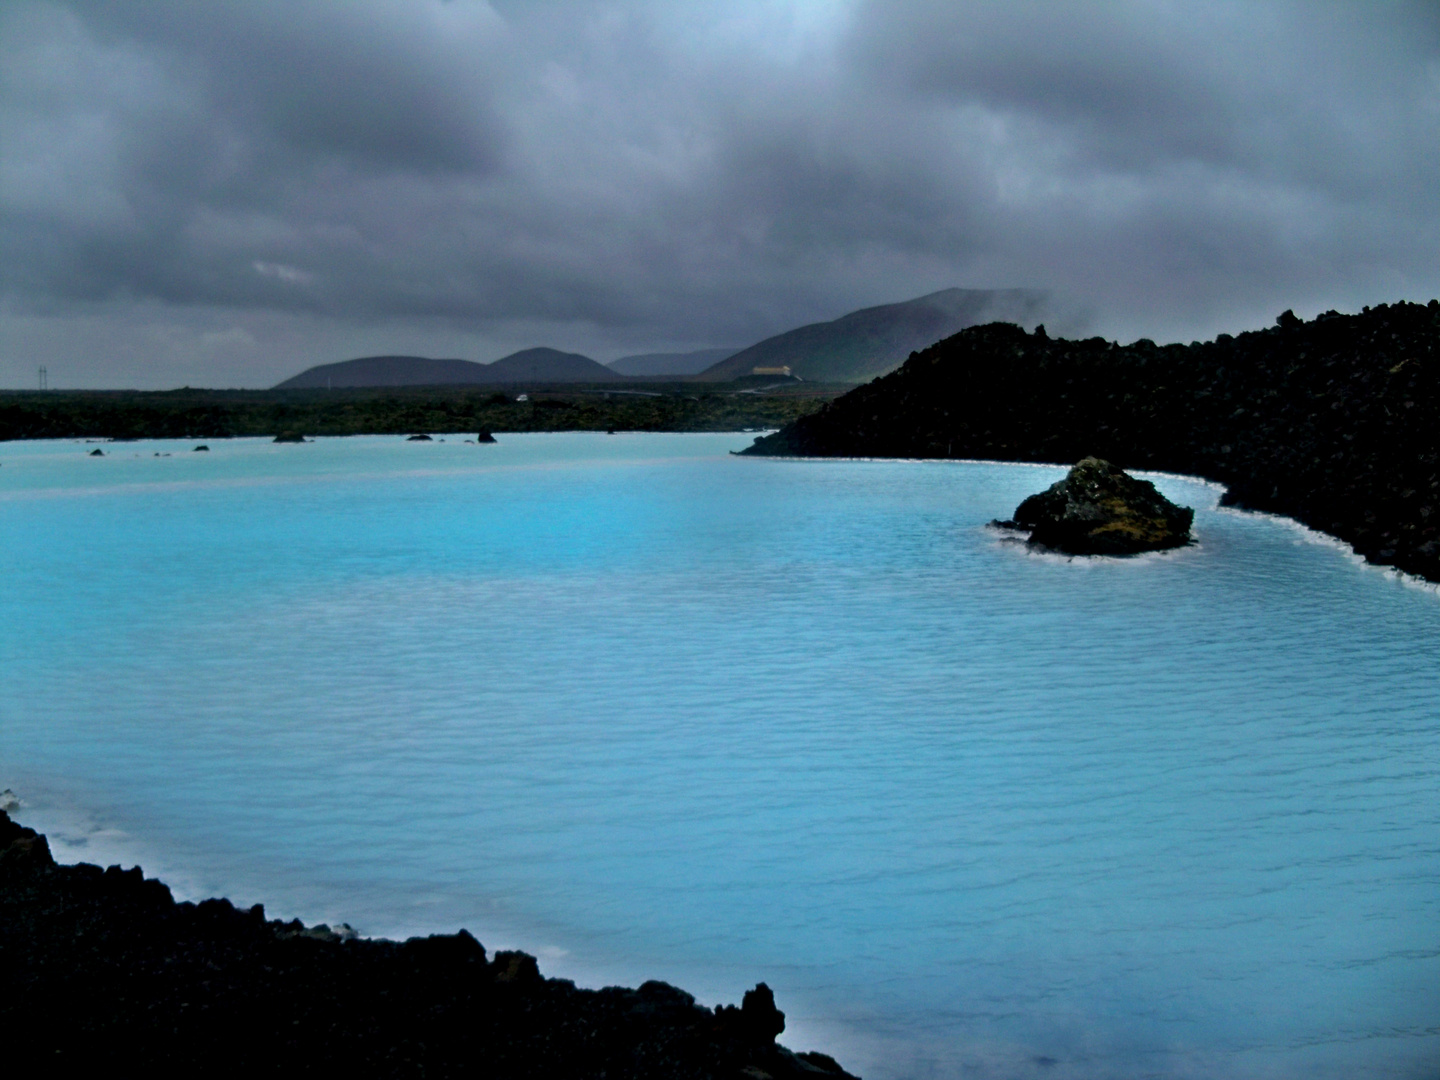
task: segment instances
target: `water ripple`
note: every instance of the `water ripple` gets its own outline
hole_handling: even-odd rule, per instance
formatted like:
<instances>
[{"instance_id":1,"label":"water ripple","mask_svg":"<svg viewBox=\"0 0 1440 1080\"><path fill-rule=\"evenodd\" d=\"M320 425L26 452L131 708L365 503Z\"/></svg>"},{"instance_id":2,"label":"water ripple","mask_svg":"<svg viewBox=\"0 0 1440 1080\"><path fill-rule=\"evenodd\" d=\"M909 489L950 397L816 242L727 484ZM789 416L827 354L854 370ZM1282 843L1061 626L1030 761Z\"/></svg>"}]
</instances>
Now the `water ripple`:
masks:
<instances>
[{"instance_id":1,"label":"water ripple","mask_svg":"<svg viewBox=\"0 0 1440 1080\"><path fill-rule=\"evenodd\" d=\"M1197 508L1197 547L1132 561L1037 556L984 528L1061 470L982 463L752 461L728 457L748 436L507 436L495 447L350 438L286 448L249 440L212 443L211 455L151 457L174 444L135 444L101 460L68 443L6 444L0 475L0 780L30 801L26 813L82 858L134 857L189 890L391 935L467 925L488 944L540 951L547 971L597 983L669 977L713 1002L767 978L789 1014L792 1045L821 1045L871 1077L1433 1077L1440 1048L1440 607L1433 592L1409 588L1284 520L1217 509L1215 486L1162 475L1160 488Z\"/></svg>"}]
</instances>

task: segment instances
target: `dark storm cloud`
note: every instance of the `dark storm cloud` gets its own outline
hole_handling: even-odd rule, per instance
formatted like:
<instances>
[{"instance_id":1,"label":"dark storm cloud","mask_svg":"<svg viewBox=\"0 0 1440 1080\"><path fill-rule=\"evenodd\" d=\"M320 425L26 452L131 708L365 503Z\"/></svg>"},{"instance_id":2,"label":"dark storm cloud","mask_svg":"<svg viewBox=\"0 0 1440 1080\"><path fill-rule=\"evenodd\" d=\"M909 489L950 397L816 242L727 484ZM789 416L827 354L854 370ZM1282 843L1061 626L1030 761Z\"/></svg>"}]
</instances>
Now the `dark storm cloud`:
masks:
<instances>
[{"instance_id":1,"label":"dark storm cloud","mask_svg":"<svg viewBox=\"0 0 1440 1080\"><path fill-rule=\"evenodd\" d=\"M1143 172L1181 163L1238 170L1258 178L1285 179L1356 197L1391 182L1399 189L1429 184L1425 170L1440 161L1434 144L1438 6L1393 4L1194 5L1069 5L1016 3L991 9L889 4L858 33L873 76L925 99L954 103L979 102L998 113L1038 123L1073 153L1076 167Z\"/></svg>"},{"instance_id":2,"label":"dark storm cloud","mask_svg":"<svg viewBox=\"0 0 1440 1080\"><path fill-rule=\"evenodd\" d=\"M256 139L256 154L273 154L262 164L297 165L319 158L337 158L362 170L447 171L483 170L495 163L494 128L484 100L484 38L452 41L449 27L401 17L375 18L376 9L350 4L321 5L254 0L232 5L199 5L183 0L147 0L146 4L76 2L73 8L101 45L147 49L189 93L202 97L207 120L216 121L234 135Z\"/></svg>"},{"instance_id":3,"label":"dark storm cloud","mask_svg":"<svg viewBox=\"0 0 1440 1080\"><path fill-rule=\"evenodd\" d=\"M1006 133L992 144L1002 156L995 172L998 239L1024 262L1050 267L1052 281L1083 289L1077 278L1104 275L1090 295L1135 309L1159 307L1183 318L1185 310L1241 308L1246 292L1303 303L1353 291L1433 289L1440 155L1435 6L1431 5L1232 4L958 5L888 3L864 8L854 36L857 57L876 86L919 109L981 110Z\"/></svg>"},{"instance_id":4,"label":"dark storm cloud","mask_svg":"<svg viewBox=\"0 0 1440 1080\"><path fill-rule=\"evenodd\" d=\"M356 236L344 213L345 203L395 176L483 176L495 170L500 156L499 123L486 101L484 50L492 18L417 26L398 11L364 10L359 5L249 4L224 6L160 3L39 5L11 9L5 27L7 156L14 176L4 206L7 248L20 256L7 261L7 285L91 299L120 293L176 301L317 306L338 301L292 287L315 277L285 260L326 262L353 246Z\"/></svg>"},{"instance_id":5,"label":"dark storm cloud","mask_svg":"<svg viewBox=\"0 0 1440 1080\"><path fill-rule=\"evenodd\" d=\"M539 340L598 351L741 343L797 323L950 285L1047 287L1109 334L1192 335L1263 321L1285 306L1302 311L1434 294L1440 287L1440 7L1434 4L937 3L479 3L472 0L298 0L217 4L58 2L7 4L0 18L0 304L25 325L24 350L43 353L44 319L147 320L194 328L206 341L253 342L257 365L279 318L291 351L332 340L445 340L484 360L487 349ZM18 347L0 326L0 363Z\"/></svg>"}]
</instances>

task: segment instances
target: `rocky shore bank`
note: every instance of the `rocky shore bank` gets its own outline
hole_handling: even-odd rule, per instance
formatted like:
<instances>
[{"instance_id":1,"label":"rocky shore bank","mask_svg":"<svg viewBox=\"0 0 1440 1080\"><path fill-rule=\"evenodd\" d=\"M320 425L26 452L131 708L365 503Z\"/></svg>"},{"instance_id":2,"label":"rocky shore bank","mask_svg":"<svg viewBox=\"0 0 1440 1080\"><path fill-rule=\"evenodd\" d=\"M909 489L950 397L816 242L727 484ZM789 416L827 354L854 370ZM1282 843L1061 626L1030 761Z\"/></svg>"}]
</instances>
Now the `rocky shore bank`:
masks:
<instances>
[{"instance_id":1,"label":"rocky shore bank","mask_svg":"<svg viewBox=\"0 0 1440 1080\"><path fill-rule=\"evenodd\" d=\"M654 981L635 989L584 990L567 981L543 978L533 957L516 951L492 956L467 932L392 942L266 919L262 908L238 909L224 899L176 903L165 885L132 868L57 865L45 839L0 811L0 968L6 980L0 1010L10 1067L40 1063L59 1075L157 1072L161 1075L292 1075L417 1076L818 1080L851 1076L823 1053L796 1054L774 1043L785 1021L764 983L745 994L742 1005L705 1009L680 989Z\"/></svg>"},{"instance_id":2,"label":"rocky shore bank","mask_svg":"<svg viewBox=\"0 0 1440 1080\"><path fill-rule=\"evenodd\" d=\"M850 392L744 451L756 455L953 458L1070 462L1094 455L1126 469L1152 469L1199 475L1228 485L1225 504L1287 515L1349 543L1368 560L1440 582L1440 303L1383 305L1352 316L1328 312L1307 323L1286 311L1270 329L1188 345L1052 339L1005 323L971 328L912 356L898 371Z\"/></svg>"}]
</instances>

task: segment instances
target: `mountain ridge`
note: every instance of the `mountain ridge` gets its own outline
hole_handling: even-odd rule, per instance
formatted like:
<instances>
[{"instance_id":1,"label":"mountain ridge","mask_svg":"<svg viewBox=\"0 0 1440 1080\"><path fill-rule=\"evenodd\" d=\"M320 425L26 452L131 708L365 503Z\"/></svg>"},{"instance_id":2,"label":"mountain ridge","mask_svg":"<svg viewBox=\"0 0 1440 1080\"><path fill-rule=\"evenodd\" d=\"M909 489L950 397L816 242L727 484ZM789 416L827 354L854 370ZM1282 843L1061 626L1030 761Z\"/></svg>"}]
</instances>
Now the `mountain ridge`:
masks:
<instances>
[{"instance_id":1,"label":"mountain ridge","mask_svg":"<svg viewBox=\"0 0 1440 1080\"><path fill-rule=\"evenodd\" d=\"M617 373L634 377L659 377L695 375L742 350L735 348L721 348L672 353L649 353L624 356L608 362L604 365Z\"/></svg>"},{"instance_id":2,"label":"mountain ridge","mask_svg":"<svg viewBox=\"0 0 1440 1080\"><path fill-rule=\"evenodd\" d=\"M619 381L623 376L582 354L568 353L546 347L536 347L515 352L488 364L458 359L439 359L401 355L372 356L314 366L275 385L272 389L299 389L501 384L515 382L580 382L589 383Z\"/></svg>"},{"instance_id":3,"label":"mountain ridge","mask_svg":"<svg viewBox=\"0 0 1440 1080\"><path fill-rule=\"evenodd\" d=\"M390 387L436 385L477 385L518 382L597 383L636 378L727 381L751 375L755 367L790 368L793 375L809 381L837 383L862 382L893 370L912 353L969 326L996 320L1033 325L1050 304L1047 292L1030 289L971 289L949 288L905 301L859 309L829 321L800 326L739 349L710 349L679 353L649 353L627 356L602 364L586 356L543 347L522 350L490 363L398 355L372 356L314 366L275 385L274 389Z\"/></svg>"},{"instance_id":4,"label":"mountain ridge","mask_svg":"<svg viewBox=\"0 0 1440 1080\"><path fill-rule=\"evenodd\" d=\"M889 372L904 362L911 352L922 349L969 326L996 321L1034 323L1050 299L1045 291L1029 289L971 289L949 288L905 301L859 309L830 321L804 325L763 340L706 369L697 377L704 381L728 380L750 375L755 367L789 367L793 375L807 380L827 382L863 382Z\"/></svg>"}]
</instances>

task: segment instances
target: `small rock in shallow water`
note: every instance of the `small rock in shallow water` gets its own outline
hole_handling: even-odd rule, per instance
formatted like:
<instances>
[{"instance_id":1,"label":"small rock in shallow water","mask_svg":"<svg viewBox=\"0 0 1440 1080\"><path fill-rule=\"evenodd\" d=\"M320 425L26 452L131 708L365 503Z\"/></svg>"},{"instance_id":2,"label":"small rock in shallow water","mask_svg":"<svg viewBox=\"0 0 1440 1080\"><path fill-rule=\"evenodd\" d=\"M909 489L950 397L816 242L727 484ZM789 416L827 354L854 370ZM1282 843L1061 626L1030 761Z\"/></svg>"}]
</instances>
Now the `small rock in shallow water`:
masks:
<instances>
[{"instance_id":1,"label":"small rock in shallow water","mask_svg":"<svg viewBox=\"0 0 1440 1080\"><path fill-rule=\"evenodd\" d=\"M408 437L407 441L432 441L432 438L426 434L416 434Z\"/></svg>"},{"instance_id":2,"label":"small rock in shallow water","mask_svg":"<svg viewBox=\"0 0 1440 1080\"><path fill-rule=\"evenodd\" d=\"M1125 555L1184 546L1189 542L1194 510L1176 505L1164 498L1150 482L1135 479L1108 462L1088 456L1071 469L1065 479L1023 501L1015 511L1014 521L1000 524L1031 531L1029 543L1076 555Z\"/></svg>"}]
</instances>

